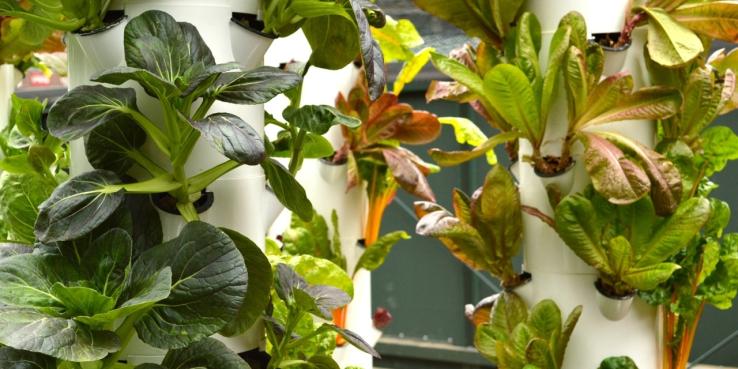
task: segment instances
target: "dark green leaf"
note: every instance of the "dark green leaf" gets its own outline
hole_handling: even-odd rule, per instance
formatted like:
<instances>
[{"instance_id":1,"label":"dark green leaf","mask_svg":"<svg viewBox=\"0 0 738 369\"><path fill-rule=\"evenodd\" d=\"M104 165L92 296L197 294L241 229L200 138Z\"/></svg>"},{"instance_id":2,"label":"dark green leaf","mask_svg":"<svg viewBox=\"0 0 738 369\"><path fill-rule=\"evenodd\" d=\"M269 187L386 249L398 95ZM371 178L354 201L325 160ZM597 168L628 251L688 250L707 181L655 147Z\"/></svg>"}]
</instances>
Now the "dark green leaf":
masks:
<instances>
[{"instance_id":1,"label":"dark green leaf","mask_svg":"<svg viewBox=\"0 0 738 369\"><path fill-rule=\"evenodd\" d=\"M98 170L83 174L68 181L56 189L48 200L40 206L40 212L35 227L35 232L38 239L43 242L68 241L78 238L88 233L106 220L121 204L125 197L123 191L114 186L120 182L116 175L111 172Z\"/></svg>"},{"instance_id":2,"label":"dark green leaf","mask_svg":"<svg viewBox=\"0 0 738 369\"><path fill-rule=\"evenodd\" d=\"M10 347L2 347L0 350L0 367L7 369L57 369L56 362L54 358L40 354L27 351L16 350Z\"/></svg>"},{"instance_id":3,"label":"dark green leaf","mask_svg":"<svg viewBox=\"0 0 738 369\"><path fill-rule=\"evenodd\" d=\"M170 80L165 80L161 77L148 70L124 66L119 66L92 77L92 81L116 85L119 86L129 81L135 81L145 89L147 93L156 98L164 99L173 97L179 93L179 89Z\"/></svg>"},{"instance_id":4,"label":"dark green leaf","mask_svg":"<svg viewBox=\"0 0 738 369\"><path fill-rule=\"evenodd\" d=\"M333 107L326 105L307 105L298 109L290 108L286 109L283 116L292 124L299 128L309 132L321 135L327 133L330 128L335 125L343 125L350 128L356 128L361 125L361 121L353 117L343 114Z\"/></svg>"},{"instance_id":5,"label":"dark green leaf","mask_svg":"<svg viewBox=\"0 0 738 369\"><path fill-rule=\"evenodd\" d=\"M102 169L111 171L121 176L126 175L136 162L134 157L141 154L136 151L143 146L147 137L145 131L138 126L135 122L125 115L116 119L106 123L93 129L85 139L85 150L87 158L91 165L96 169Z\"/></svg>"},{"instance_id":6,"label":"dark green leaf","mask_svg":"<svg viewBox=\"0 0 738 369\"><path fill-rule=\"evenodd\" d=\"M216 333L234 318L244 300L247 289L247 273L243 258L233 242L226 234L214 227L202 222L191 222L185 226L178 237L143 253L134 264L132 276L139 278L150 275L166 267L170 267L173 276L171 293L168 298L158 303L149 313L136 323L136 330L143 341L156 347L165 348L181 348Z\"/></svg>"},{"instance_id":7,"label":"dark green leaf","mask_svg":"<svg viewBox=\"0 0 738 369\"><path fill-rule=\"evenodd\" d=\"M291 72L283 71L277 68L269 67L261 67L250 71L242 72L231 72L222 74L215 83L213 87L214 91L213 96L222 101L238 104L263 104L269 101L278 95L283 93L295 87L301 82L301 78L298 74Z\"/></svg>"},{"instance_id":8,"label":"dark green leaf","mask_svg":"<svg viewBox=\"0 0 738 369\"><path fill-rule=\"evenodd\" d=\"M280 163L273 159L268 159L261 163L270 186L275 195L283 205L306 221L309 221L312 217L314 212L312 204L308 198L303 187L297 181Z\"/></svg>"},{"instance_id":9,"label":"dark green leaf","mask_svg":"<svg viewBox=\"0 0 738 369\"><path fill-rule=\"evenodd\" d=\"M591 201L584 197L579 195L574 195L566 198L556 207L556 228L557 232L562 239L582 260L602 273L610 276L614 273L610 267L607 254L602 245L602 241L600 237L602 226L601 222L593 215L597 214Z\"/></svg>"},{"instance_id":10,"label":"dark green leaf","mask_svg":"<svg viewBox=\"0 0 738 369\"><path fill-rule=\"evenodd\" d=\"M222 343L212 338L206 338L189 346L186 348L169 351L162 362L162 366L167 369L195 369L199 368L214 369L250 369L249 365L235 353L230 350Z\"/></svg>"},{"instance_id":11,"label":"dark green leaf","mask_svg":"<svg viewBox=\"0 0 738 369\"><path fill-rule=\"evenodd\" d=\"M244 302L241 306L235 319L223 328L220 333L226 336L232 336L242 333L251 328L263 313L269 303L272 283L273 279L271 266L266 256L256 244L246 237L235 231L227 229L222 229L233 241L240 252L244 260L248 274L248 284Z\"/></svg>"},{"instance_id":12,"label":"dark green leaf","mask_svg":"<svg viewBox=\"0 0 738 369\"><path fill-rule=\"evenodd\" d=\"M80 316L87 316L106 313L112 310L116 303L114 298L108 297L93 289L85 287L79 287L75 286L69 287L57 282L52 286L51 293L64 307L62 312L63 316L71 317Z\"/></svg>"},{"instance_id":13,"label":"dark green leaf","mask_svg":"<svg viewBox=\"0 0 738 369\"><path fill-rule=\"evenodd\" d=\"M369 87L369 95L373 101L383 94L386 86L385 66L384 57L378 43L373 38L371 31L371 27L359 0L349 0L354 16L358 30L362 60Z\"/></svg>"},{"instance_id":14,"label":"dark green leaf","mask_svg":"<svg viewBox=\"0 0 738 369\"><path fill-rule=\"evenodd\" d=\"M361 51L357 27L355 23L344 15L330 15L326 16L308 19L302 27L302 29L310 45L312 50L310 61L311 65L322 68L333 70L337 70L342 68L353 61Z\"/></svg>"},{"instance_id":15,"label":"dark green leaf","mask_svg":"<svg viewBox=\"0 0 738 369\"><path fill-rule=\"evenodd\" d=\"M638 369L634 361L628 357L611 357L604 360L600 365L598 369Z\"/></svg>"},{"instance_id":16,"label":"dark green leaf","mask_svg":"<svg viewBox=\"0 0 738 369\"><path fill-rule=\"evenodd\" d=\"M260 164L266 158L266 152L264 143L258 132L247 123L237 116L229 113L218 113L209 116L205 119L191 122L192 126L196 128L218 151L227 157L241 164L252 165Z\"/></svg>"},{"instance_id":17,"label":"dark green leaf","mask_svg":"<svg viewBox=\"0 0 738 369\"><path fill-rule=\"evenodd\" d=\"M70 141L82 137L97 127L126 115L133 111L137 111L135 90L128 88L110 88L99 85L92 86L81 86L72 90L57 101L50 110L47 123L49 130L53 135L66 141Z\"/></svg>"},{"instance_id":18,"label":"dark green leaf","mask_svg":"<svg viewBox=\"0 0 738 369\"><path fill-rule=\"evenodd\" d=\"M109 354L120 350L120 340L115 333L107 331L93 331L71 320L50 317L33 310L5 307L0 309L0 343L17 349L40 353L64 360L78 362L101 360Z\"/></svg>"},{"instance_id":19,"label":"dark green leaf","mask_svg":"<svg viewBox=\"0 0 738 369\"><path fill-rule=\"evenodd\" d=\"M0 204L0 216L8 232L8 239L30 244L35 241L34 226L39 213L38 207L51 195L55 187L53 183L34 173L16 175L18 174L3 173L0 177Z\"/></svg>"},{"instance_id":20,"label":"dark green leaf","mask_svg":"<svg viewBox=\"0 0 738 369\"><path fill-rule=\"evenodd\" d=\"M84 254L81 265L82 269L87 275L89 280L96 289L106 296L117 298L122 291L123 284L128 276L130 272L133 248L133 242L130 235L125 231L121 229L112 229L96 239Z\"/></svg>"},{"instance_id":21,"label":"dark green leaf","mask_svg":"<svg viewBox=\"0 0 738 369\"><path fill-rule=\"evenodd\" d=\"M334 331L344 338L349 343L360 350L370 354L377 359L381 358L380 354L357 334L349 330L343 329L337 326L330 324L324 324L321 328L329 329Z\"/></svg>"},{"instance_id":22,"label":"dark green leaf","mask_svg":"<svg viewBox=\"0 0 738 369\"><path fill-rule=\"evenodd\" d=\"M33 253L34 249L31 245L27 245L14 243L0 243L0 260L14 256L24 254Z\"/></svg>"},{"instance_id":23,"label":"dark green leaf","mask_svg":"<svg viewBox=\"0 0 738 369\"><path fill-rule=\"evenodd\" d=\"M288 265L279 263L276 268L276 291L279 297L285 302L290 303L294 300L294 290L304 290L308 286L307 282Z\"/></svg>"},{"instance_id":24,"label":"dark green leaf","mask_svg":"<svg viewBox=\"0 0 738 369\"><path fill-rule=\"evenodd\" d=\"M61 256L47 256L28 254L22 254L0 260L0 302L7 305L22 307L30 307L42 309L62 309L62 304L52 295L51 290L53 284L68 278L74 279L77 274L73 267L68 265Z\"/></svg>"}]
</instances>

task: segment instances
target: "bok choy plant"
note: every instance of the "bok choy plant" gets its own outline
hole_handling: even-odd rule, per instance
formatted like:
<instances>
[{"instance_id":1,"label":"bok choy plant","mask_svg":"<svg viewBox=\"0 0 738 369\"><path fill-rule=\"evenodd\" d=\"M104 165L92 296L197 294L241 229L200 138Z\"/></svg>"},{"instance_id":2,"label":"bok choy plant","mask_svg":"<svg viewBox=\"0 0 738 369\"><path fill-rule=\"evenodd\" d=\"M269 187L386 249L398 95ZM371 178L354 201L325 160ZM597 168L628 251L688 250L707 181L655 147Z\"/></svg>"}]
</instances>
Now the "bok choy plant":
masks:
<instances>
[{"instance_id":1,"label":"bok choy plant","mask_svg":"<svg viewBox=\"0 0 738 369\"><path fill-rule=\"evenodd\" d=\"M186 23L177 23L168 13L149 11L130 21L125 28L125 56L127 65L107 71L93 78L96 82L118 85L131 81L137 83L158 101L164 113L162 121L145 116L139 109L134 88L113 88L100 85L77 87L62 97L49 112L48 128L52 134L67 141L85 137L86 154L95 170L65 184L56 191L56 195L42 207L37 229L37 237L44 242L72 239L101 223L113 210L108 204L123 191L135 193L167 193L176 205L169 210L178 211L188 221L198 220L198 214L194 205L203 190L219 177L241 165L263 165L270 182L297 185L286 170L265 161L266 151L260 134L240 118L228 113L206 114L216 100L244 104L261 104L297 85L301 79L298 75L266 67L244 72L236 63L216 64L209 49L193 26ZM185 166L196 143L202 137L227 158L222 164L190 177L185 172ZM135 166L141 168L147 175L135 183L124 183L121 179ZM156 162L142 148L147 139L164 160ZM96 216L88 221L78 207L94 211ZM68 225L77 222L84 223L84 229L70 229ZM290 198L283 197L279 199L288 202Z\"/></svg>"}]
</instances>

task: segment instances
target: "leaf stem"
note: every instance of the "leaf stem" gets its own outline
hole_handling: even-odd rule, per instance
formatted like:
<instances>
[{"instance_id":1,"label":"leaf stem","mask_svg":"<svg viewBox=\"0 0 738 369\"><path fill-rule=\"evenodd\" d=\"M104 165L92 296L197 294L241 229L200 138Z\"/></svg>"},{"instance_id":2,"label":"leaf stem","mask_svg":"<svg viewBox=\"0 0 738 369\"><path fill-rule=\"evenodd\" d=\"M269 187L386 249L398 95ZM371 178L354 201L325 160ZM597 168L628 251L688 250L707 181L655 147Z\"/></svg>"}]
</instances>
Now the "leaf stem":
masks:
<instances>
[{"instance_id":1,"label":"leaf stem","mask_svg":"<svg viewBox=\"0 0 738 369\"><path fill-rule=\"evenodd\" d=\"M184 203L178 202L176 206L179 211L181 215L187 223L192 222L200 220L199 215L192 202L189 201Z\"/></svg>"},{"instance_id":2,"label":"leaf stem","mask_svg":"<svg viewBox=\"0 0 738 369\"><path fill-rule=\"evenodd\" d=\"M168 137L148 118L136 110L125 108L123 112L130 115L141 127L148 135L156 145L165 155L170 156L170 147L171 143Z\"/></svg>"},{"instance_id":3,"label":"leaf stem","mask_svg":"<svg viewBox=\"0 0 738 369\"><path fill-rule=\"evenodd\" d=\"M302 164L303 159L302 154L304 143L307 133L307 131L300 129L298 133L294 143L293 142L292 155L289 164L289 172L294 176L299 170Z\"/></svg>"},{"instance_id":4,"label":"leaf stem","mask_svg":"<svg viewBox=\"0 0 738 369\"><path fill-rule=\"evenodd\" d=\"M142 154L139 150L129 150L126 154L132 159L140 166L149 172L153 176L163 176L169 173L147 156Z\"/></svg>"},{"instance_id":5,"label":"leaf stem","mask_svg":"<svg viewBox=\"0 0 738 369\"><path fill-rule=\"evenodd\" d=\"M237 161L230 160L208 170L189 178L189 187L188 191L191 193L197 193L201 191L211 184L216 180L227 173L239 167L240 165Z\"/></svg>"},{"instance_id":6,"label":"leaf stem","mask_svg":"<svg viewBox=\"0 0 738 369\"><path fill-rule=\"evenodd\" d=\"M152 309L148 308L128 316L115 332L121 340L121 346L120 350L110 355L105 360L104 358L102 369L112 369L117 363L125 350L128 346L135 333L135 324Z\"/></svg>"}]
</instances>

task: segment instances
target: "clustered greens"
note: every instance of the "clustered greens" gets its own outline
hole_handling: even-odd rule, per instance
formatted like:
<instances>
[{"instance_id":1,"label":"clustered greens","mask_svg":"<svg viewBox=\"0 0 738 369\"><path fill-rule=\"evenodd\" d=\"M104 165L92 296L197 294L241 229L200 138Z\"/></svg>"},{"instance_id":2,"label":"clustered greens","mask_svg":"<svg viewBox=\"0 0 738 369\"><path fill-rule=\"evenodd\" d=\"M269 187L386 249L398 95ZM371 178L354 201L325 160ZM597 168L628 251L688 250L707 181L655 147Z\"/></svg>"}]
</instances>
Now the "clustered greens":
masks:
<instances>
[{"instance_id":1,"label":"clustered greens","mask_svg":"<svg viewBox=\"0 0 738 369\"><path fill-rule=\"evenodd\" d=\"M550 225L576 254L600 273L596 288L611 298L638 295L649 303L664 307L665 369L685 369L699 320L707 303L724 310L730 308L738 290L736 236L724 233L730 219L730 206L710 195L717 186L709 178L724 169L729 161L738 159L738 137L729 127L711 126L717 117L736 109L736 52L721 50L709 56L706 51L713 39L735 42L738 1L651 0L634 2L620 38L599 37L592 42L581 14L571 13L562 18L549 47L545 71L540 67L541 27L534 15L522 11L524 1L462 1L414 0L419 7L455 25L481 41L475 46L467 45L446 56L433 54L431 59L438 70L454 80L432 83L427 95L429 100L446 99L468 104L501 133L488 139L466 120L447 120L455 129L459 142L475 145L472 151L447 152L435 149L430 154L442 166L456 165L482 156L504 142L512 160L518 160L518 140L527 140L533 150L520 159L530 163L539 175L561 174L576 160L584 165L593 183L583 193L569 194L563 189L549 200L555 209L553 217L513 201L490 202L488 214L530 213ZM506 190L510 199L516 192L510 181L497 181L496 188L485 186L470 201L459 190L454 193L455 216L433 203L418 203L419 233L439 238L453 254L472 267L489 271L507 285L511 275L510 259L517 253L521 230L500 218L484 218L478 200ZM604 47L628 46L637 28L645 25L647 43L645 59L653 86L634 88L634 79L623 72L604 77ZM568 113L567 135L562 140L560 156L545 155L541 150L547 137L551 105L559 90L564 92ZM657 123L658 133L655 148L597 126L627 120ZM535 348L529 344L514 364L500 360L501 345L478 342L478 348L504 368L543 367L524 353ZM626 358L609 358L600 368L635 368L634 362ZM470 315L476 323L484 322L489 304L482 304ZM487 178L505 178L505 170L495 166ZM580 143L584 149L580 155L574 148Z\"/></svg>"}]
</instances>

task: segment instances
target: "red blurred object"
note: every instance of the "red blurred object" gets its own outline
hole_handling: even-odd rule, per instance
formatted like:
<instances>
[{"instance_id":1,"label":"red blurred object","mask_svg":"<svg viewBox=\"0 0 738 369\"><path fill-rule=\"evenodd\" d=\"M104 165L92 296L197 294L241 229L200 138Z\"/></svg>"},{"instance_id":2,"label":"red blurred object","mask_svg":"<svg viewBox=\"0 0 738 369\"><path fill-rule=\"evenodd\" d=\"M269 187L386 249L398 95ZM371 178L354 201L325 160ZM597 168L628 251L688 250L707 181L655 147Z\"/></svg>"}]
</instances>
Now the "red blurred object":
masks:
<instances>
[{"instance_id":1,"label":"red blurred object","mask_svg":"<svg viewBox=\"0 0 738 369\"><path fill-rule=\"evenodd\" d=\"M373 320L375 328L382 330L391 324L393 318L390 312L386 308L379 307L374 313Z\"/></svg>"}]
</instances>

